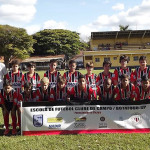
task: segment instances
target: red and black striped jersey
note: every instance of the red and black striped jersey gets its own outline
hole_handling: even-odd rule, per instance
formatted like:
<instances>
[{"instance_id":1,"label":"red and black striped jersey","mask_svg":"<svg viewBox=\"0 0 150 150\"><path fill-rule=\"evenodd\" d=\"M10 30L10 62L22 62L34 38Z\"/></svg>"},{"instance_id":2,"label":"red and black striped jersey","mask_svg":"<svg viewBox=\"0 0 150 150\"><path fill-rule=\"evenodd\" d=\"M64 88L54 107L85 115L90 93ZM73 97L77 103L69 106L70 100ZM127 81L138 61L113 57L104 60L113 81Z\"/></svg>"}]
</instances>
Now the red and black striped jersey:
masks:
<instances>
[{"instance_id":1,"label":"red and black striped jersey","mask_svg":"<svg viewBox=\"0 0 150 150\"><path fill-rule=\"evenodd\" d=\"M136 97L135 95L135 100L141 100L150 99L150 87L146 90L144 90L142 86L137 86L136 89L137 92L135 93Z\"/></svg>"},{"instance_id":2,"label":"red and black striped jersey","mask_svg":"<svg viewBox=\"0 0 150 150\"><path fill-rule=\"evenodd\" d=\"M97 78L96 74L92 73L90 76L87 74L85 74L86 84L90 85L89 86L89 87L94 88L96 88L96 78Z\"/></svg>"},{"instance_id":3,"label":"red and black striped jersey","mask_svg":"<svg viewBox=\"0 0 150 150\"><path fill-rule=\"evenodd\" d=\"M105 86L99 86L97 89L97 96L99 96L99 100L110 101L112 101L114 97L114 86L113 85L108 89L110 90L107 90L103 87Z\"/></svg>"},{"instance_id":4,"label":"red and black striped jersey","mask_svg":"<svg viewBox=\"0 0 150 150\"><path fill-rule=\"evenodd\" d=\"M50 86L49 86L46 91L43 91L41 87L37 88L36 92L35 93L36 97L36 101L51 101L51 99L50 95L51 97L50 92L50 88L51 90Z\"/></svg>"},{"instance_id":5,"label":"red and black striped jersey","mask_svg":"<svg viewBox=\"0 0 150 150\"><path fill-rule=\"evenodd\" d=\"M51 101L56 101L61 100L66 101L67 99L67 97L69 93L68 94L68 89L66 85L65 85L63 89L61 89L57 86L53 88L51 88L50 93L51 97L50 95L51 99Z\"/></svg>"},{"instance_id":6,"label":"red and black striped jersey","mask_svg":"<svg viewBox=\"0 0 150 150\"><path fill-rule=\"evenodd\" d=\"M28 83L32 83L33 87L32 85L32 90L36 90L37 87L40 87L40 76L38 75L39 74L34 72L33 76L31 77L29 76L29 72L28 72L24 74L24 84L28 82Z\"/></svg>"},{"instance_id":7,"label":"red and black striped jersey","mask_svg":"<svg viewBox=\"0 0 150 150\"><path fill-rule=\"evenodd\" d=\"M22 72L20 71L19 70L17 74L12 73L14 72L13 71L9 71L6 76L6 80L9 81L13 82L12 83L13 90L14 88L19 96L19 93L23 92L22 91L22 87L24 86L23 79L24 81L24 76Z\"/></svg>"},{"instance_id":8,"label":"red and black striped jersey","mask_svg":"<svg viewBox=\"0 0 150 150\"><path fill-rule=\"evenodd\" d=\"M57 78L61 75L60 72L56 71L53 73L49 72L51 71L49 70L44 73L44 77L50 78L49 79L49 80L51 88L55 87L57 83Z\"/></svg>"},{"instance_id":9,"label":"red and black striped jersey","mask_svg":"<svg viewBox=\"0 0 150 150\"><path fill-rule=\"evenodd\" d=\"M141 85L141 78L146 75L148 78L150 73L150 72L148 67L147 67L143 70L142 71L140 67L136 68L135 70L131 75L131 81L132 83L136 83L137 85Z\"/></svg>"},{"instance_id":10,"label":"red and black striped jersey","mask_svg":"<svg viewBox=\"0 0 150 150\"><path fill-rule=\"evenodd\" d=\"M63 76L65 77L67 86L70 91L71 91L72 88L76 85L77 85L78 81L78 79L81 74L80 72L76 71L73 73L70 72L70 71L66 71L68 72L65 72Z\"/></svg>"},{"instance_id":11,"label":"red and black striped jersey","mask_svg":"<svg viewBox=\"0 0 150 150\"><path fill-rule=\"evenodd\" d=\"M0 103L3 104L6 102L4 101L12 102L16 105L17 105L18 99L17 98L17 94L15 90L13 88L8 94L4 91L6 90L1 89L3 90L0 90Z\"/></svg>"},{"instance_id":12,"label":"red and black striped jersey","mask_svg":"<svg viewBox=\"0 0 150 150\"><path fill-rule=\"evenodd\" d=\"M72 96L76 99L80 99L93 100L93 98L96 99L96 96L92 88L91 88L86 84L85 88L83 89L85 90L81 90L78 84L77 86L76 84L75 88L74 86L70 92L70 95L74 95Z\"/></svg>"},{"instance_id":13,"label":"red and black striped jersey","mask_svg":"<svg viewBox=\"0 0 150 150\"><path fill-rule=\"evenodd\" d=\"M126 69L122 69L121 67L117 67L114 71L114 76L115 74L114 79L115 80L118 82L119 85L121 82L121 78L120 80L121 75L125 74L129 76L129 80L132 72L131 68L127 67Z\"/></svg>"},{"instance_id":14,"label":"red and black striped jersey","mask_svg":"<svg viewBox=\"0 0 150 150\"><path fill-rule=\"evenodd\" d=\"M125 88L127 89L123 89L120 83L114 90L114 100L128 100L129 99L134 100L135 98L135 86L133 84L129 83L129 85Z\"/></svg>"},{"instance_id":15,"label":"red and black striped jersey","mask_svg":"<svg viewBox=\"0 0 150 150\"><path fill-rule=\"evenodd\" d=\"M106 75L104 75L104 72L100 73L99 73L97 77L96 82L97 86L103 85L105 79L109 78L112 79L113 82L114 74L110 72L109 73L106 77Z\"/></svg>"}]
</instances>

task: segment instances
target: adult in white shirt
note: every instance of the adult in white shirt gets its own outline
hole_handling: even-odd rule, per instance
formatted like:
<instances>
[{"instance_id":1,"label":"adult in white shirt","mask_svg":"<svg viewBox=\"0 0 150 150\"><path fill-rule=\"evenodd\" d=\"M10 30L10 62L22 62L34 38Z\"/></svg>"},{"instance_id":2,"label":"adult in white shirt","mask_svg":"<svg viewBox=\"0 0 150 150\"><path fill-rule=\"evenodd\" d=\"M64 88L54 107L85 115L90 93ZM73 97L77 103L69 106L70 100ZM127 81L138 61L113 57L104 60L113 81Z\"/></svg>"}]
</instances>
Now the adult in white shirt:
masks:
<instances>
[{"instance_id":1,"label":"adult in white shirt","mask_svg":"<svg viewBox=\"0 0 150 150\"><path fill-rule=\"evenodd\" d=\"M5 64L1 63L0 64L0 89L3 89L4 77L7 73L7 68L6 70ZM0 57L0 59L1 59L1 58Z\"/></svg>"}]
</instances>

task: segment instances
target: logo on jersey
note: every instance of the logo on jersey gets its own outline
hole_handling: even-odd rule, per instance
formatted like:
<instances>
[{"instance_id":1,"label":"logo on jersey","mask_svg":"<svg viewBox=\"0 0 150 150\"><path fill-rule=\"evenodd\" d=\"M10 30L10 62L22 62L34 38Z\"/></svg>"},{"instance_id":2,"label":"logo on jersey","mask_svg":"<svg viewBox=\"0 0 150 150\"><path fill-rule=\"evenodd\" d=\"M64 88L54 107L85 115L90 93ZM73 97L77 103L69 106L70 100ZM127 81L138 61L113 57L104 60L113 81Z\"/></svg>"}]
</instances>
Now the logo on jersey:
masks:
<instances>
[{"instance_id":1,"label":"logo on jersey","mask_svg":"<svg viewBox=\"0 0 150 150\"><path fill-rule=\"evenodd\" d=\"M33 125L36 127L41 127L43 124L43 115L33 115Z\"/></svg>"}]
</instances>

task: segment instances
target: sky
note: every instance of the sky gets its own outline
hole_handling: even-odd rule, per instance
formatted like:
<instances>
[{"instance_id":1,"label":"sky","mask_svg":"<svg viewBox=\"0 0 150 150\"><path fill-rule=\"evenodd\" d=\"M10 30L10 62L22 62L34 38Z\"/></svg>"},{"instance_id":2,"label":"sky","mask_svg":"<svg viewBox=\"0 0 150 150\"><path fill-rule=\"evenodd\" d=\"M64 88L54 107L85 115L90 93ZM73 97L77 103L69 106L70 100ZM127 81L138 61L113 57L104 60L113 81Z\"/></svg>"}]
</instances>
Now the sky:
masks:
<instances>
[{"instance_id":1,"label":"sky","mask_svg":"<svg viewBox=\"0 0 150 150\"><path fill-rule=\"evenodd\" d=\"M129 25L129 29L134 30L141 30L150 29L150 0L0 0L0 24L6 24L17 27L25 28L30 35L44 29L65 29L78 32L80 35L81 39L87 41L92 33L90 32L111 31L119 31L119 25Z\"/></svg>"}]
</instances>

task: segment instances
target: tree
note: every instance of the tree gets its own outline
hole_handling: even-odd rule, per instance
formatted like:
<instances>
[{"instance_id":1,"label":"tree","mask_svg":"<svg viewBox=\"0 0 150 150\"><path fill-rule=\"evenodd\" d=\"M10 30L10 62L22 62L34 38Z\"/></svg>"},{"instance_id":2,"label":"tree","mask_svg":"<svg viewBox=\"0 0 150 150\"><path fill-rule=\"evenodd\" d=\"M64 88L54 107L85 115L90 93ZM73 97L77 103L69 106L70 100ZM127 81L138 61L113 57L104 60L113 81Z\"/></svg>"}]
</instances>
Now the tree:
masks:
<instances>
[{"instance_id":1,"label":"tree","mask_svg":"<svg viewBox=\"0 0 150 150\"><path fill-rule=\"evenodd\" d=\"M123 26L124 25L119 25L120 31L128 31L129 29L129 25Z\"/></svg>"},{"instance_id":2,"label":"tree","mask_svg":"<svg viewBox=\"0 0 150 150\"><path fill-rule=\"evenodd\" d=\"M0 55L3 56L4 56L4 62L8 67L8 63L13 59L19 59L17 58L23 59L27 58L34 51L33 46L34 41L32 37L27 34L25 29L22 28L18 28L7 25L0 25Z\"/></svg>"},{"instance_id":3,"label":"tree","mask_svg":"<svg viewBox=\"0 0 150 150\"><path fill-rule=\"evenodd\" d=\"M43 30L34 34L33 37L37 42L33 46L35 50L34 55L52 55L65 54L67 58L71 57L74 55L79 53L79 50L84 50L86 49L88 45L87 44L80 41L80 38L78 33L67 30L59 29L50 30L52 29L46 29L44 30Z\"/></svg>"}]
</instances>

